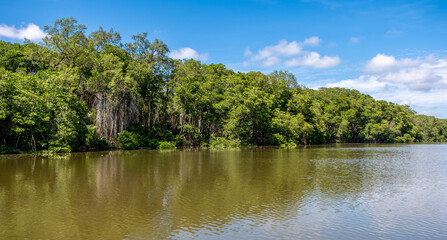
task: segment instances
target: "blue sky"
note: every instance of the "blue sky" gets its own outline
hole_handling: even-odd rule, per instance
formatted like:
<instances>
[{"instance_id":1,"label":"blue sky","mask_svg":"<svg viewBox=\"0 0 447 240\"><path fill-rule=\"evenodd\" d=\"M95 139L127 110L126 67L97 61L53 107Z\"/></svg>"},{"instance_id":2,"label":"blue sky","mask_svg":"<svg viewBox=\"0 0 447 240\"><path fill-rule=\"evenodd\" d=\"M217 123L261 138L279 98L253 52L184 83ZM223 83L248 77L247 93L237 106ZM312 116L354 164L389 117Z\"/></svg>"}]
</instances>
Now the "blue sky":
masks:
<instances>
[{"instance_id":1,"label":"blue sky","mask_svg":"<svg viewBox=\"0 0 447 240\"><path fill-rule=\"evenodd\" d=\"M128 42L133 34L147 32L151 39L158 38L167 43L171 51L171 57L182 58L194 58L206 63L222 63L236 71L260 71L266 73L276 70L287 70L296 75L299 83L311 88L328 87L339 87L354 88L375 98L409 105L419 113L447 118L447 1L360 1L298 0L293 1L269 0L175 1L171 0L157 1L92 1L44 0L27 1L23 0L8 1L2 0L0 11L0 40L18 42L25 36L38 42L42 35L41 29L46 25L52 25L57 18L74 17L91 31L97 30L100 25L106 29L112 28L120 33L124 42Z\"/></svg>"}]
</instances>

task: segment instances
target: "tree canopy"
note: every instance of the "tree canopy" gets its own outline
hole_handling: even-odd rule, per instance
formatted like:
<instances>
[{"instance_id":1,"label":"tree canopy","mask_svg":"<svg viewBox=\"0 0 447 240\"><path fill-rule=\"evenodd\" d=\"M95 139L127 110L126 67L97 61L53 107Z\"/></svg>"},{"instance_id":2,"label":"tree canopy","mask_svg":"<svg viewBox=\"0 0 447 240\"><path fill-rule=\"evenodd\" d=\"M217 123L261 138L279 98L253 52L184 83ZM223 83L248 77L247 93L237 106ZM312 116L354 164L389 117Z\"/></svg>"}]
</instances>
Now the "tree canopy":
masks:
<instances>
[{"instance_id":1,"label":"tree canopy","mask_svg":"<svg viewBox=\"0 0 447 240\"><path fill-rule=\"evenodd\" d=\"M47 36L40 45L26 41L22 45L0 41L0 152L7 152L48 150L55 151L72 151L102 149L112 146L127 148L147 147L156 148L161 141L175 142L177 146L198 146L211 144L246 145L317 144L345 142L358 143L427 142L445 142L447 138L447 120L417 114L408 107L384 101L378 101L357 91L340 88L322 88L315 91L298 84L295 76L289 72L277 71L267 75L259 72L237 73L220 64L206 64L193 60L174 60L168 57L169 50L166 44L155 38L152 42L146 33L134 35L131 43L122 43L120 35L112 29L108 31L101 29L86 35L86 27L72 18L58 20L51 26L45 26Z\"/></svg>"}]
</instances>

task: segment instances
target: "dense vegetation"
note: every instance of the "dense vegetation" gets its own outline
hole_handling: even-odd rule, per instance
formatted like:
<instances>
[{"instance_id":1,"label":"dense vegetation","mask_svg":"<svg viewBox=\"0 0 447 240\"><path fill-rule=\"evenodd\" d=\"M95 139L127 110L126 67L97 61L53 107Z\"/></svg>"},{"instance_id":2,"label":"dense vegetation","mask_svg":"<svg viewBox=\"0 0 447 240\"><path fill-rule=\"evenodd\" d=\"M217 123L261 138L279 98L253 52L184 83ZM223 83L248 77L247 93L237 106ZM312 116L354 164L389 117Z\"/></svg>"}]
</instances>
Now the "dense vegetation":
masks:
<instances>
[{"instance_id":1,"label":"dense vegetation","mask_svg":"<svg viewBox=\"0 0 447 240\"><path fill-rule=\"evenodd\" d=\"M86 27L69 18L56 21L54 26L46 27L47 36L41 44L30 43L16 44L0 41L0 152L38 151L47 150L58 152L85 150L106 149L111 146L132 149L141 147L162 148L173 145L186 146L214 145L219 146L258 145L272 145L319 144L341 142L441 142L447 140L447 120L415 114L409 107L382 101L376 101L368 95L362 94L355 90L335 88L308 89L297 84L296 77L287 72L277 71L267 75L258 72L236 73L221 64L206 65L194 60L177 61L169 58L167 45L158 40L150 41L145 33L132 36L132 43L121 43L119 34L113 31L99 30L86 35Z\"/></svg>"}]
</instances>

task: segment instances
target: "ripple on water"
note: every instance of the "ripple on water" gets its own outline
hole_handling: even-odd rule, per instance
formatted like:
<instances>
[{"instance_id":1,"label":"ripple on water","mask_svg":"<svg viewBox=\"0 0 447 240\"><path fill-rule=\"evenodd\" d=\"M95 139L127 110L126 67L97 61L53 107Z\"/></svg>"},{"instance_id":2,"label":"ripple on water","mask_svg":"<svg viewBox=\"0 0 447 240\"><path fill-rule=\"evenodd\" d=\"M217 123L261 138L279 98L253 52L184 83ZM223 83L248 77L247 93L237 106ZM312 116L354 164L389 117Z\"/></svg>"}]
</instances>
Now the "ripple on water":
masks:
<instances>
[{"instance_id":1,"label":"ripple on water","mask_svg":"<svg viewBox=\"0 0 447 240\"><path fill-rule=\"evenodd\" d=\"M402 239L447 239L447 145L374 145L350 147L324 147L300 149L264 149L210 152L206 151L177 151L166 154L150 151L87 153L73 154L67 159L33 159L25 156L0 158L0 239L19 238L161 239Z\"/></svg>"}]
</instances>

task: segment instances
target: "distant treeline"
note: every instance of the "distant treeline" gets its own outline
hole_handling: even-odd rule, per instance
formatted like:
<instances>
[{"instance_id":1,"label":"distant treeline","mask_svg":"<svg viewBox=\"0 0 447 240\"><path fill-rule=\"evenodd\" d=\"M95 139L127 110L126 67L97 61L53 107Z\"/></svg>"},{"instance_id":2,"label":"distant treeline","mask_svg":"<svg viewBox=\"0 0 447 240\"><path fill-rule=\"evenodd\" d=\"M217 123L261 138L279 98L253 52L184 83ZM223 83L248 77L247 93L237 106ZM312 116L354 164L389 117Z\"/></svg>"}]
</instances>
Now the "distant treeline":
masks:
<instances>
[{"instance_id":1,"label":"distant treeline","mask_svg":"<svg viewBox=\"0 0 447 240\"><path fill-rule=\"evenodd\" d=\"M417 114L408 107L374 99L357 91L339 88L323 88L314 91L298 84L294 75L279 70L267 75L258 72L236 73L221 64L206 65L194 60L173 60L168 57L169 50L165 44L159 40L149 41L146 33L134 35L132 43L121 43L119 34L113 31L99 30L86 35L86 27L72 18L56 20L54 26L45 27L47 36L40 45L27 41L23 44L16 44L0 41L0 152L24 152L47 150L59 152L106 149L111 146L125 148L151 147L156 148L160 143L181 146L229 146L319 144L344 142L357 143L427 142L443 142L447 140L447 120Z\"/></svg>"}]
</instances>

